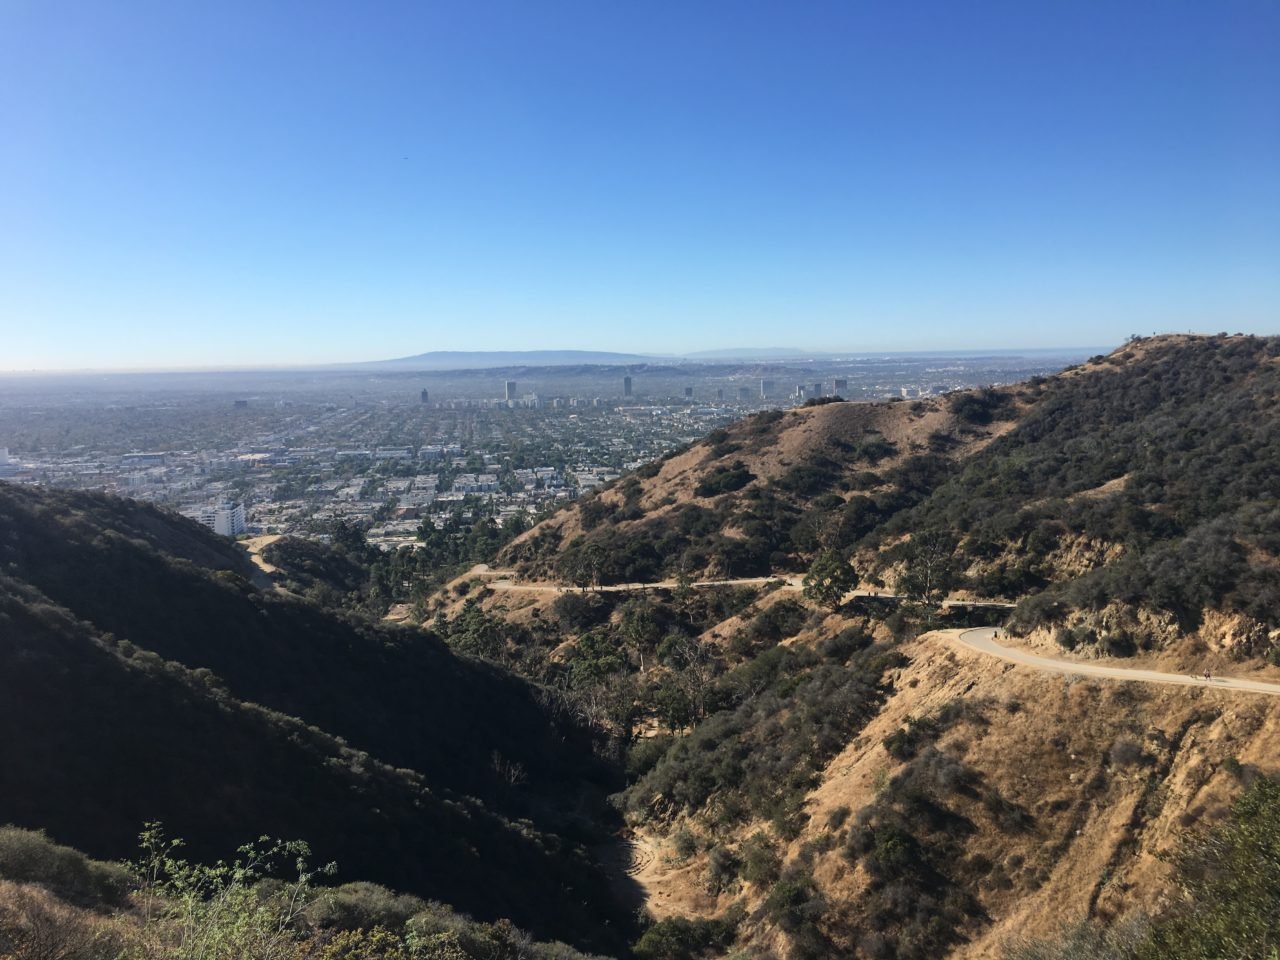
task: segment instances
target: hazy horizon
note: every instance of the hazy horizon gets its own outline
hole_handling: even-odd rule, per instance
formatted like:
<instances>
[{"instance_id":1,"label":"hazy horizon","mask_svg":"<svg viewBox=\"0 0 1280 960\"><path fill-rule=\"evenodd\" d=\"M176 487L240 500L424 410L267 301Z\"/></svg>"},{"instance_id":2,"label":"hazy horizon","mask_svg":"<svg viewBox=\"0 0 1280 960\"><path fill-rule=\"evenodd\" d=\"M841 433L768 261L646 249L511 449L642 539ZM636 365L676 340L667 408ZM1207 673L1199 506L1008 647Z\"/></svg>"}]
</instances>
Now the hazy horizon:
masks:
<instances>
[{"instance_id":1,"label":"hazy horizon","mask_svg":"<svg viewBox=\"0 0 1280 960\"><path fill-rule=\"evenodd\" d=\"M852 349L825 351L805 351L794 348L780 348L776 354L768 348L728 348L684 354L657 352L647 353L601 350L583 351L576 348L532 348L528 350L473 350L467 349L432 351L400 357L340 361L329 363L271 362L237 365L86 366L82 367L12 369L0 368L0 377L76 375L218 373L359 372L363 367L371 372L412 372L411 366L394 366L420 356L453 354L478 357L528 354L530 360L545 354L570 354L574 353L615 354L619 360L581 361L589 364L612 365L635 361L705 364L779 363L818 360L930 355L964 357L992 355L1082 355L1087 352L1111 350L1115 345L1082 344L1038 347L945 348L909 350ZM452 371L469 369L464 367L422 367L420 372L429 373L435 369ZM493 364L472 369L501 369L509 364ZM752 353L769 354L756 357Z\"/></svg>"}]
</instances>

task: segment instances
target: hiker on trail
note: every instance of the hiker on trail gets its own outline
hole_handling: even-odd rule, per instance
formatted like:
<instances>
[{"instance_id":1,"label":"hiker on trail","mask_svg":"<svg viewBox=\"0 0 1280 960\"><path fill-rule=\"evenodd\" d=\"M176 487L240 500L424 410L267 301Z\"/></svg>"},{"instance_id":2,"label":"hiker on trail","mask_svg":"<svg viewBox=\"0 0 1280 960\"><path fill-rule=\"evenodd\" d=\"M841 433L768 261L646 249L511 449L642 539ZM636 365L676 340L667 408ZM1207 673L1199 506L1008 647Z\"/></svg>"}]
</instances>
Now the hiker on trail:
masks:
<instances>
[{"instance_id":1,"label":"hiker on trail","mask_svg":"<svg viewBox=\"0 0 1280 960\"><path fill-rule=\"evenodd\" d=\"M1211 682L1211 675L1210 670L1206 668L1204 672L1204 678L1205 682Z\"/></svg>"}]
</instances>

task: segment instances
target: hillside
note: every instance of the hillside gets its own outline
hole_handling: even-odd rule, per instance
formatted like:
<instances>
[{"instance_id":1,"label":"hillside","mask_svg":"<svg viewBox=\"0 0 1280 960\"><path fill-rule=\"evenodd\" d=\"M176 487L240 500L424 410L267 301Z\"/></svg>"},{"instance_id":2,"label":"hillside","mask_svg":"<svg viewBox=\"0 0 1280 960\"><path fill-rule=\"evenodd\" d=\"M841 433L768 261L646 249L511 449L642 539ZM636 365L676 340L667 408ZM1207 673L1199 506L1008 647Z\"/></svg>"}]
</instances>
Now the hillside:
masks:
<instances>
[{"instance_id":1,"label":"hillside","mask_svg":"<svg viewBox=\"0 0 1280 960\"><path fill-rule=\"evenodd\" d=\"M633 474L596 495L583 500L515 540L498 560L529 576L557 576L571 583L582 571L598 583L639 582L674 575L744 577L802 569L821 545L852 543L884 519L916 503L955 468L955 464L1008 429L1021 406L1033 398L1033 390L963 394L963 402L945 399L870 404L832 402L754 415Z\"/></svg>"},{"instance_id":2,"label":"hillside","mask_svg":"<svg viewBox=\"0 0 1280 960\"><path fill-rule=\"evenodd\" d=\"M1219 820L1245 785L1279 772L1268 745L1280 722L1275 699L1223 690L1167 688L1038 672L959 647L947 627L1004 619L1000 610L939 607L943 596L1014 601L1009 642L1060 658L1109 658L1110 664L1280 679L1277 505L1280 500L1280 339L1220 336L1143 339L1050 379L926 400L875 404L829 403L748 418L575 504L511 542L493 566L459 579L436 599L438 632L453 644L488 635L488 654L531 676L560 684L624 750L630 784L619 799L634 832L634 871L656 925L639 944L682 943L670 956L721 955L730 945L777 957L989 957L1014 952L1019 936L1053 937L1062 925L1171 917L1169 851ZM820 603L799 591L800 576L833 556L852 565L867 595Z\"/></svg>"},{"instance_id":3,"label":"hillside","mask_svg":"<svg viewBox=\"0 0 1280 960\"><path fill-rule=\"evenodd\" d=\"M138 504L104 497L37 492L0 485L0 724L0 821L44 830L96 857L131 856L143 822L160 819L200 857L216 857L261 834L307 839L321 858L339 861L343 879L375 880L452 904L483 919L510 918L530 930L583 943L615 943L608 926L626 927L583 847L608 835L600 798L609 787L609 771L594 759L589 738L537 690L489 665L457 657L428 632L335 617L297 600L257 590L245 578L251 571L234 547L193 523Z\"/></svg>"},{"instance_id":4,"label":"hillside","mask_svg":"<svg viewBox=\"0 0 1280 960\"><path fill-rule=\"evenodd\" d=\"M836 403L750 417L576 505L513 541L499 560L526 578L576 583L646 582L683 573L694 578L803 573L824 548L853 558L865 581L895 587L912 566L938 565L944 588L974 597L1023 601L1013 626L1069 647L1121 655L1172 647L1208 619L1229 618L1233 656L1267 656L1277 639L1266 626L1280 604L1280 362L1280 339L1164 337L1141 340L1062 375L1009 388L955 394L932 400L870 404Z\"/></svg>"}]
</instances>

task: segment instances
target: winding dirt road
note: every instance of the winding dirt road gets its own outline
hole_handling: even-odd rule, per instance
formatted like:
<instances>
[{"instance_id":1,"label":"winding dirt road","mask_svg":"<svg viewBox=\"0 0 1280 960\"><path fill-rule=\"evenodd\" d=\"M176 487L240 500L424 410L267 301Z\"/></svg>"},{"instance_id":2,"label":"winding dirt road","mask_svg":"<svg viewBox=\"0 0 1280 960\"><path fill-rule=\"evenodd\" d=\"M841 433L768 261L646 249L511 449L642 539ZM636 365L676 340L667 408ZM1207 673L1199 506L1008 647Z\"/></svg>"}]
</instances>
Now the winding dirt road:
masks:
<instances>
[{"instance_id":1,"label":"winding dirt road","mask_svg":"<svg viewBox=\"0 0 1280 960\"><path fill-rule=\"evenodd\" d=\"M944 631L958 644L970 650L1043 671L1063 674L1152 683L1204 687L1212 689L1280 696L1280 683L1276 683L1216 676L1206 681L1202 676L1191 676L1143 669L1108 666L1081 661L1068 661L1039 656L1022 650L1006 647L995 641L1000 632L997 628L972 628L974 629Z\"/></svg>"},{"instance_id":2,"label":"winding dirt road","mask_svg":"<svg viewBox=\"0 0 1280 960\"><path fill-rule=\"evenodd\" d=\"M558 594L576 592L583 592L583 588L564 584L517 582L515 570L495 569L486 564L478 564L467 573L466 577L496 577L485 584L496 591ZM691 581L686 586L693 588L736 586L748 586L759 587L777 583L782 590L802 591L804 578L803 574L779 574L771 576L727 579L715 579ZM679 585L679 581L669 579L655 582L617 584L589 587L586 592L620 592L629 593L658 589L675 590ZM944 608L966 608L1013 609L1015 604L997 601L943 600L940 606ZM877 598L885 600L901 600L906 598L888 591L856 589L845 595L844 602L857 598Z\"/></svg>"},{"instance_id":3,"label":"winding dirt road","mask_svg":"<svg viewBox=\"0 0 1280 960\"><path fill-rule=\"evenodd\" d=\"M486 583L491 588L498 591L548 593L567 593L582 592L580 587L554 584L518 583L508 579L499 579ZM774 577L762 577L731 580L692 581L687 586L694 588L725 586L763 586L773 582L782 581L780 589L801 590L801 584L788 578ZM679 586L674 579L654 582L617 584L590 587L587 593L615 592L628 593L659 589L674 590Z\"/></svg>"}]
</instances>

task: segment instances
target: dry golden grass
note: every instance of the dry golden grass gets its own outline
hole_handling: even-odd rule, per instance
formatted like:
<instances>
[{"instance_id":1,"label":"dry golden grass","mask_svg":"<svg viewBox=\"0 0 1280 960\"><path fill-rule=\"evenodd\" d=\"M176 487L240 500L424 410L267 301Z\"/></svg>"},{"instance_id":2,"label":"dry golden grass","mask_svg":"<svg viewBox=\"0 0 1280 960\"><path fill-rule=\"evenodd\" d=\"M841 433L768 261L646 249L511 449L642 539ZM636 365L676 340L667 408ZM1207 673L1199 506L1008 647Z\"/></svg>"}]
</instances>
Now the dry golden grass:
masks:
<instances>
[{"instance_id":1,"label":"dry golden grass","mask_svg":"<svg viewBox=\"0 0 1280 960\"><path fill-rule=\"evenodd\" d=\"M125 926L113 919L69 905L39 886L0 881L0 957L4 960L113 960L119 956L125 941Z\"/></svg>"}]
</instances>

